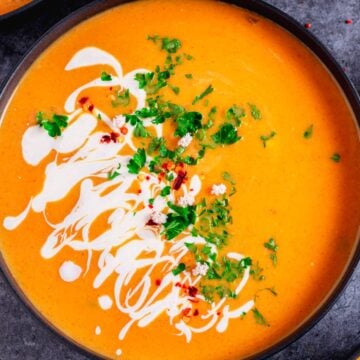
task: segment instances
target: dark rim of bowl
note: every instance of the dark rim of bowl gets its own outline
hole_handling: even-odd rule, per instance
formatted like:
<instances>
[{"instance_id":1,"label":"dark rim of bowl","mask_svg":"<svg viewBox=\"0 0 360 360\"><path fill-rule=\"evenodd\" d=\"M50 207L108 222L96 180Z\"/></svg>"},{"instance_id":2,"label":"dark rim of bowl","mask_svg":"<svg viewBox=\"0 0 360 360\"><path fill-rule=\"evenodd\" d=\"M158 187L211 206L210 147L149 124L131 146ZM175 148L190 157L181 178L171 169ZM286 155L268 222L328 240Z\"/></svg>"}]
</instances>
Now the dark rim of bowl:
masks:
<instances>
[{"instance_id":1,"label":"dark rim of bowl","mask_svg":"<svg viewBox=\"0 0 360 360\"><path fill-rule=\"evenodd\" d=\"M299 23L291 17L275 7L260 0L221 0L224 2L236 5L260 15L279 25L297 38L317 56L336 80L355 115L357 128L359 128L360 120L360 99L353 85L338 63L322 43ZM0 95L0 117L4 113L17 85L27 70L43 51L66 32L78 24L91 17L115 6L134 1L135 0L109 0L105 2L95 0L68 15L43 35L15 68L14 72L4 81L5 85ZM308 331L328 312L345 288L360 259L360 243L359 238L354 253L343 273L334 288L327 296L319 307L298 327L294 331L266 349L249 357L249 359L264 359L278 352L296 340ZM35 316L48 326L51 330L61 338L65 339L79 351L93 358L102 358L102 356L72 339L55 326L44 316L40 313L23 292L12 275L0 252L0 265L1 271L15 293ZM22 8L11 13L25 10L27 6L35 5L30 3ZM34 4L43 0L33 0Z\"/></svg>"},{"instance_id":2,"label":"dark rim of bowl","mask_svg":"<svg viewBox=\"0 0 360 360\"><path fill-rule=\"evenodd\" d=\"M0 23L4 21L4 22L17 16L20 15L24 14L24 13L33 8L44 0L32 0L32 1L28 3L2 15L0 15Z\"/></svg>"}]
</instances>

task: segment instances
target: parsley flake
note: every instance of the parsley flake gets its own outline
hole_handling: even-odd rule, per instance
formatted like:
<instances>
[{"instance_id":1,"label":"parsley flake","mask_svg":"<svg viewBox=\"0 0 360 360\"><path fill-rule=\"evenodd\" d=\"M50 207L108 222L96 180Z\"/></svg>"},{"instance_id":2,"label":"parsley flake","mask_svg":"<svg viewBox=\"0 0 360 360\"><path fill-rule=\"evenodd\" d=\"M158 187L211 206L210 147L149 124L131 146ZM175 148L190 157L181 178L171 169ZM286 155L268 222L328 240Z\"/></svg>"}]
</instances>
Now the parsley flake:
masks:
<instances>
[{"instance_id":1,"label":"parsley flake","mask_svg":"<svg viewBox=\"0 0 360 360\"><path fill-rule=\"evenodd\" d=\"M313 124L311 125L304 131L303 136L306 139L310 139L312 137L313 133Z\"/></svg>"},{"instance_id":2,"label":"parsley flake","mask_svg":"<svg viewBox=\"0 0 360 360\"><path fill-rule=\"evenodd\" d=\"M257 308L251 309L254 316L256 323L260 325L267 326L269 327L270 326L266 319L264 317Z\"/></svg>"},{"instance_id":3,"label":"parsley flake","mask_svg":"<svg viewBox=\"0 0 360 360\"><path fill-rule=\"evenodd\" d=\"M186 268L185 264L183 263L179 263L177 267L176 268L172 270L172 272L175 276L179 274L185 270Z\"/></svg>"},{"instance_id":4,"label":"parsley flake","mask_svg":"<svg viewBox=\"0 0 360 360\"><path fill-rule=\"evenodd\" d=\"M195 97L192 103L192 105L194 105L199 101L214 91L214 87L213 89L212 85L209 85L201 94Z\"/></svg>"},{"instance_id":5,"label":"parsley flake","mask_svg":"<svg viewBox=\"0 0 360 360\"><path fill-rule=\"evenodd\" d=\"M269 256L272 261L274 266L278 265L277 264L277 253L279 248L274 239L272 238L270 238L268 242L264 243L264 247L269 250L271 251L270 256Z\"/></svg>"},{"instance_id":6,"label":"parsley flake","mask_svg":"<svg viewBox=\"0 0 360 360\"><path fill-rule=\"evenodd\" d=\"M261 118L261 113L259 109L258 109L256 105L249 103L250 111L251 115L254 120L260 120Z\"/></svg>"},{"instance_id":7,"label":"parsley flake","mask_svg":"<svg viewBox=\"0 0 360 360\"><path fill-rule=\"evenodd\" d=\"M139 148L133 157L129 162L127 166L128 170L130 174L138 174L140 171L144 166L146 162L146 154L144 149L143 148Z\"/></svg>"},{"instance_id":8,"label":"parsley flake","mask_svg":"<svg viewBox=\"0 0 360 360\"><path fill-rule=\"evenodd\" d=\"M219 128L218 132L217 132L211 136L211 137L216 144L225 144L229 145L235 143L241 139L241 136L239 136L237 130L232 124L228 123L223 123Z\"/></svg>"},{"instance_id":9,"label":"parsley flake","mask_svg":"<svg viewBox=\"0 0 360 360\"><path fill-rule=\"evenodd\" d=\"M267 142L273 138L277 135L275 131L273 131L268 135L264 135L260 136L260 140L262 141L264 149L267 145Z\"/></svg>"},{"instance_id":10,"label":"parsley flake","mask_svg":"<svg viewBox=\"0 0 360 360\"><path fill-rule=\"evenodd\" d=\"M341 155L337 153L334 153L331 157L330 159L335 162L338 163L341 161Z\"/></svg>"},{"instance_id":11,"label":"parsley flake","mask_svg":"<svg viewBox=\"0 0 360 360\"><path fill-rule=\"evenodd\" d=\"M112 76L106 72L104 71L102 72L100 77L102 81L112 81Z\"/></svg>"},{"instance_id":12,"label":"parsley flake","mask_svg":"<svg viewBox=\"0 0 360 360\"><path fill-rule=\"evenodd\" d=\"M68 116L55 114L50 118L45 118L43 113L39 111L36 115L36 119L39 126L44 128L47 132L50 137L56 137L61 135L62 134L62 130L68 126Z\"/></svg>"}]
</instances>

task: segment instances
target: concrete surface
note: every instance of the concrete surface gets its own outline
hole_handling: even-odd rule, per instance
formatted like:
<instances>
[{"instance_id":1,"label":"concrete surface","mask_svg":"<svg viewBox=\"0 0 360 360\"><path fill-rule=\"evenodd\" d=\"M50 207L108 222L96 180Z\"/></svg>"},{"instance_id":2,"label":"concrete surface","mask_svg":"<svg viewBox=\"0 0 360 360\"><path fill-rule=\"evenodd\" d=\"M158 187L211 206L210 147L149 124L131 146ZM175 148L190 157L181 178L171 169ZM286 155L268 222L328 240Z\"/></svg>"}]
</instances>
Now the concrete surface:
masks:
<instances>
[{"instance_id":1,"label":"concrete surface","mask_svg":"<svg viewBox=\"0 0 360 360\"><path fill-rule=\"evenodd\" d=\"M268 0L268 2L280 8L294 17L302 23L312 23L311 31L325 43L345 69L359 92L360 88L360 0ZM286 349L271 358L273 360L325 360L348 359L350 355L360 344L360 267L358 267L345 291L328 314L307 334ZM0 360L81 360L90 358L81 354L47 329L44 325L34 318L14 294L0 275L0 322L2 326L0 334ZM11 72L14 66L41 35L66 14L86 3L86 0L52 0L51 7L43 11L35 13L31 19L18 21L18 23L0 30L0 81L4 80ZM353 19L353 24L349 25L345 24L345 19Z\"/></svg>"}]
</instances>

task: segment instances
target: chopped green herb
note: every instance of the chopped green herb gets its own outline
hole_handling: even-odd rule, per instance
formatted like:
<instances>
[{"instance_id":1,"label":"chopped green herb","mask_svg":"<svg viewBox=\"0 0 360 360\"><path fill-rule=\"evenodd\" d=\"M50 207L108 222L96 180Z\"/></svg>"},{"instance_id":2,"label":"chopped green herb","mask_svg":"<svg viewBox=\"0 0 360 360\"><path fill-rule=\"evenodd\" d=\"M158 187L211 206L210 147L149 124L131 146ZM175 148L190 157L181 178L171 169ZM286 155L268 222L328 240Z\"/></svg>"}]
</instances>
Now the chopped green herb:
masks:
<instances>
[{"instance_id":1,"label":"chopped green herb","mask_svg":"<svg viewBox=\"0 0 360 360\"><path fill-rule=\"evenodd\" d=\"M229 144L227 145L233 144L240 140L241 138L238 134L237 130L232 124L228 123L223 123L219 128L218 132L217 132L211 136L211 137L216 144Z\"/></svg>"},{"instance_id":2,"label":"chopped green herb","mask_svg":"<svg viewBox=\"0 0 360 360\"><path fill-rule=\"evenodd\" d=\"M166 186L161 190L160 194L163 198L164 197L170 194L171 188L170 186Z\"/></svg>"},{"instance_id":3,"label":"chopped green herb","mask_svg":"<svg viewBox=\"0 0 360 360\"><path fill-rule=\"evenodd\" d=\"M277 258L278 246L273 238L270 238L268 242L264 243L264 247L269 250L271 251L270 256L269 256L272 261L274 266L278 265L277 264Z\"/></svg>"},{"instance_id":4,"label":"chopped green herb","mask_svg":"<svg viewBox=\"0 0 360 360\"><path fill-rule=\"evenodd\" d=\"M108 180L112 180L121 174L117 171L115 170L108 173ZM121 164L119 164L117 168L118 171L121 167Z\"/></svg>"},{"instance_id":5,"label":"chopped green herb","mask_svg":"<svg viewBox=\"0 0 360 360\"><path fill-rule=\"evenodd\" d=\"M121 106L125 106L129 105L130 101L130 93L129 89L125 89L121 92L118 92L116 95L116 99L112 101L112 106L115 107Z\"/></svg>"},{"instance_id":6,"label":"chopped green herb","mask_svg":"<svg viewBox=\"0 0 360 360\"><path fill-rule=\"evenodd\" d=\"M313 133L313 125L311 125L304 131L303 136L306 139L310 139L312 137Z\"/></svg>"},{"instance_id":7,"label":"chopped green herb","mask_svg":"<svg viewBox=\"0 0 360 360\"><path fill-rule=\"evenodd\" d=\"M260 136L260 139L263 143L264 149L267 145L267 141L271 140L275 135L276 137L276 133L277 132L273 131L268 135L264 135Z\"/></svg>"},{"instance_id":8,"label":"chopped green herb","mask_svg":"<svg viewBox=\"0 0 360 360\"><path fill-rule=\"evenodd\" d=\"M181 41L177 39L162 38L162 44L161 48L166 51L170 54L176 53L181 47Z\"/></svg>"},{"instance_id":9,"label":"chopped green herb","mask_svg":"<svg viewBox=\"0 0 360 360\"><path fill-rule=\"evenodd\" d=\"M254 120L260 120L261 118L261 113L259 109L258 109L256 105L249 103L250 111L251 115Z\"/></svg>"},{"instance_id":10,"label":"chopped green herb","mask_svg":"<svg viewBox=\"0 0 360 360\"><path fill-rule=\"evenodd\" d=\"M236 186L235 188L236 183L232 178L230 174L228 172L224 172L223 175L223 179L231 184L231 189L229 195L230 196L234 195L236 192Z\"/></svg>"},{"instance_id":11,"label":"chopped green herb","mask_svg":"<svg viewBox=\"0 0 360 360\"><path fill-rule=\"evenodd\" d=\"M195 253L197 252L197 246L193 243L185 243L185 245L188 249L190 252Z\"/></svg>"},{"instance_id":12,"label":"chopped green herb","mask_svg":"<svg viewBox=\"0 0 360 360\"><path fill-rule=\"evenodd\" d=\"M48 133L49 137L56 137L61 135L62 131L62 130L68 126L68 117L64 115L52 114L54 115L50 118L46 118L42 112L38 112L36 115L36 119L39 126L44 128Z\"/></svg>"},{"instance_id":13,"label":"chopped green herb","mask_svg":"<svg viewBox=\"0 0 360 360\"><path fill-rule=\"evenodd\" d=\"M252 310L256 323L260 325L266 326L270 326L266 319L264 317L257 308L252 309Z\"/></svg>"},{"instance_id":14,"label":"chopped green herb","mask_svg":"<svg viewBox=\"0 0 360 360\"><path fill-rule=\"evenodd\" d=\"M102 72L100 77L102 81L110 81L112 80L112 76L106 72L104 71Z\"/></svg>"},{"instance_id":15,"label":"chopped green herb","mask_svg":"<svg viewBox=\"0 0 360 360\"><path fill-rule=\"evenodd\" d=\"M146 154L144 149L143 148L139 148L133 157L129 162L127 166L128 170L130 174L138 174L140 171L144 166L146 162Z\"/></svg>"},{"instance_id":16,"label":"chopped green herb","mask_svg":"<svg viewBox=\"0 0 360 360\"><path fill-rule=\"evenodd\" d=\"M233 105L232 107L228 109L226 113L226 117L229 121L233 121L235 125L236 126L240 126L241 122L241 119L245 116L245 112L244 109L236 105Z\"/></svg>"},{"instance_id":17,"label":"chopped green herb","mask_svg":"<svg viewBox=\"0 0 360 360\"><path fill-rule=\"evenodd\" d=\"M152 205L154 204L155 199L154 198L150 198L148 201L149 204Z\"/></svg>"},{"instance_id":18,"label":"chopped green herb","mask_svg":"<svg viewBox=\"0 0 360 360\"><path fill-rule=\"evenodd\" d=\"M169 86L173 92L177 95L180 93L180 88L175 86L169 85Z\"/></svg>"},{"instance_id":19,"label":"chopped green herb","mask_svg":"<svg viewBox=\"0 0 360 360\"><path fill-rule=\"evenodd\" d=\"M332 160L337 163L339 163L341 160L341 155L337 153L335 153L331 156L331 160Z\"/></svg>"},{"instance_id":20,"label":"chopped green herb","mask_svg":"<svg viewBox=\"0 0 360 360\"><path fill-rule=\"evenodd\" d=\"M139 85L139 89L143 89L145 90L147 94L153 94L157 93L160 89L168 85L166 80L170 78L170 73L168 70L162 71L161 72L159 67L157 67L155 71L156 72L140 73L135 74L135 79L138 83Z\"/></svg>"},{"instance_id":21,"label":"chopped green herb","mask_svg":"<svg viewBox=\"0 0 360 360\"><path fill-rule=\"evenodd\" d=\"M185 264L183 263L179 263L177 267L176 268L172 270L172 272L175 276L179 274L185 270L186 268Z\"/></svg>"},{"instance_id":22,"label":"chopped green herb","mask_svg":"<svg viewBox=\"0 0 360 360\"><path fill-rule=\"evenodd\" d=\"M197 130L202 128L202 114L198 112L186 112L179 116L178 116L176 120L177 128L175 132L175 135L182 137L189 133L193 135Z\"/></svg>"},{"instance_id":23,"label":"chopped green herb","mask_svg":"<svg viewBox=\"0 0 360 360\"><path fill-rule=\"evenodd\" d=\"M98 120L102 120L102 117L100 113L99 114L98 112L97 117Z\"/></svg>"},{"instance_id":24,"label":"chopped green herb","mask_svg":"<svg viewBox=\"0 0 360 360\"><path fill-rule=\"evenodd\" d=\"M195 104L206 96L213 92L214 91L214 87L213 89L212 85L209 85L201 94L195 97L192 103L192 105L196 105Z\"/></svg>"},{"instance_id":25,"label":"chopped green herb","mask_svg":"<svg viewBox=\"0 0 360 360\"><path fill-rule=\"evenodd\" d=\"M258 261L256 264L252 264L251 268L250 273L255 281L261 281L265 280L265 276L261 273L263 273L263 268L260 267Z\"/></svg>"},{"instance_id":26,"label":"chopped green herb","mask_svg":"<svg viewBox=\"0 0 360 360\"><path fill-rule=\"evenodd\" d=\"M186 74L185 73L185 77L188 79L193 79L193 75L190 73Z\"/></svg>"}]
</instances>

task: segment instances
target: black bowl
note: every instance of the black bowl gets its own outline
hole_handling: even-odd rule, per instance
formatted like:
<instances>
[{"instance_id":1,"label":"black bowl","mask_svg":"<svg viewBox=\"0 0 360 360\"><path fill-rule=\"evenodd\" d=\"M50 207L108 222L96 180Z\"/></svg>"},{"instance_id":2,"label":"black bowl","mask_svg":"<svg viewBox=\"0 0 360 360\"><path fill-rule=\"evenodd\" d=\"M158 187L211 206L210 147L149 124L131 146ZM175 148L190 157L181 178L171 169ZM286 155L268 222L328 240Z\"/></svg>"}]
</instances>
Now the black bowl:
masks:
<instances>
[{"instance_id":1,"label":"black bowl","mask_svg":"<svg viewBox=\"0 0 360 360\"><path fill-rule=\"evenodd\" d=\"M360 124L360 99L353 85L341 67L327 49L308 31L298 22L280 10L260 0L222 0L228 3L234 4L254 12L278 24L296 37L311 50L327 68L339 85L348 101L355 115L358 128ZM72 13L47 32L26 56L7 81L0 96L0 115L4 112L14 90L24 74L39 55L52 43L67 31L84 20L112 7L132 1L133 0L115 0L101 1L97 0ZM302 324L291 333L272 346L250 358L264 359L286 347L312 328L330 309L344 289L357 265L360 258L360 241L358 241L355 251L345 270L339 279L337 284L316 311ZM92 358L97 358L97 354L74 341L56 327L37 310L22 291L13 277L3 258L0 253L0 268L15 292L34 314L46 324L52 330L57 334L68 340L72 345ZM24 11L29 5L16 11ZM43 0L34 0L33 3L38 3Z\"/></svg>"},{"instance_id":2,"label":"black bowl","mask_svg":"<svg viewBox=\"0 0 360 360\"><path fill-rule=\"evenodd\" d=\"M0 26L2 27L6 26L11 25L21 18L22 19L32 14L35 8L37 8L40 4L45 2L47 0L32 0L31 2L16 9L7 13L0 15Z\"/></svg>"}]
</instances>

